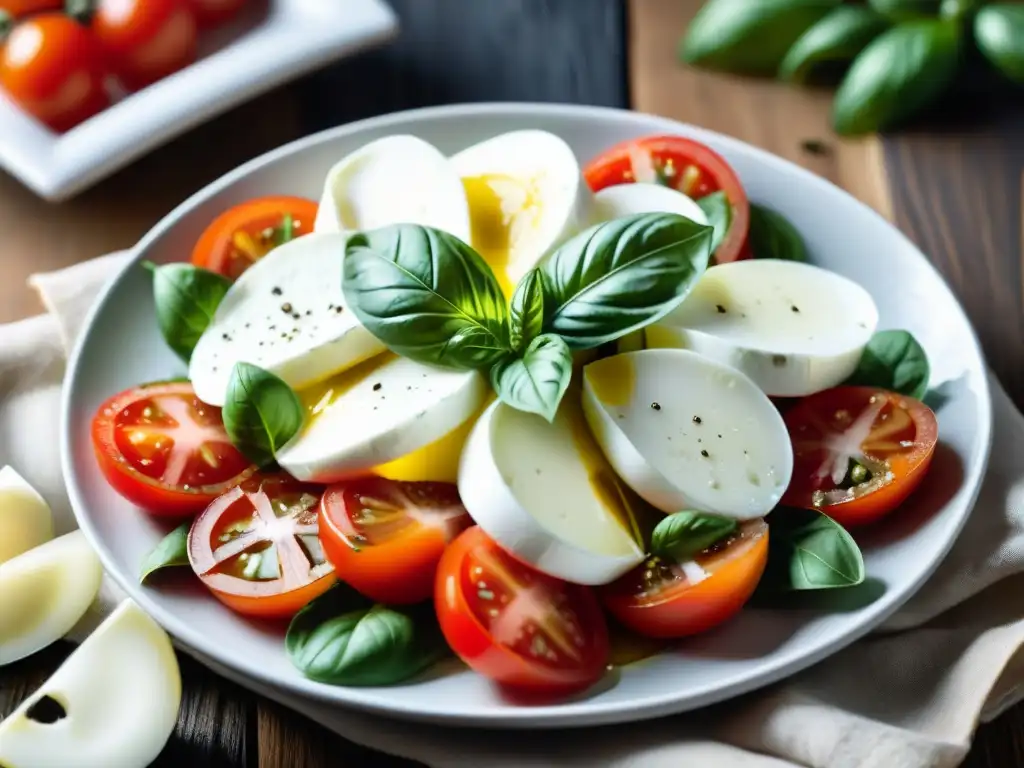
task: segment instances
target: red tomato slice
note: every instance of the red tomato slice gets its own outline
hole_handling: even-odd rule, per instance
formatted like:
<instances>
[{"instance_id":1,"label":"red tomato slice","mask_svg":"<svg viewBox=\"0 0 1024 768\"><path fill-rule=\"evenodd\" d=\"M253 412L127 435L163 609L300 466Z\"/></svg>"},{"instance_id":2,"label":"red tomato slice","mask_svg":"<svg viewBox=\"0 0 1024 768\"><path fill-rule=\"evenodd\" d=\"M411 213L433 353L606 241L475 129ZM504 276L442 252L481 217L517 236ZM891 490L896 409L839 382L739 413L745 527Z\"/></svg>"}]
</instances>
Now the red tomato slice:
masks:
<instances>
[{"instance_id":1,"label":"red tomato slice","mask_svg":"<svg viewBox=\"0 0 1024 768\"><path fill-rule=\"evenodd\" d=\"M653 557L599 591L602 601L611 614L627 627L642 635L658 638L678 638L706 631L732 618L753 594L767 563L768 547L768 526L762 519L744 522L732 537L716 544L695 558L693 564L671 564Z\"/></svg>"},{"instance_id":2,"label":"red tomato slice","mask_svg":"<svg viewBox=\"0 0 1024 768\"><path fill-rule=\"evenodd\" d=\"M432 595L438 563L447 544L472 523L454 484L435 482L399 482L377 477L368 477L331 486L323 495L320 516L320 537L326 557L332 563L339 578L375 601L396 604L410 604L424 601Z\"/></svg>"},{"instance_id":3,"label":"red tomato slice","mask_svg":"<svg viewBox=\"0 0 1024 768\"><path fill-rule=\"evenodd\" d=\"M128 500L156 515L183 516L198 512L227 490L237 485L255 472L255 468L231 443L223 427L220 409L200 402L188 381L141 386L115 395L100 406L92 422L92 439L99 466L109 484Z\"/></svg>"},{"instance_id":4,"label":"red tomato slice","mask_svg":"<svg viewBox=\"0 0 1024 768\"><path fill-rule=\"evenodd\" d=\"M285 475L254 477L217 498L193 523L188 538L188 554L193 571L224 605L242 614L264 618L287 618L332 586L336 579L330 564L326 562L319 544L317 514L322 487L300 483Z\"/></svg>"},{"instance_id":5,"label":"red tomato slice","mask_svg":"<svg viewBox=\"0 0 1024 768\"><path fill-rule=\"evenodd\" d=\"M130 90L138 90L174 73L193 62L196 56L197 28L195 16L186 0L98 0L91 27L96 38L109 55L120 81Z\"/></svg>"},{"instance_id":6,"label":"red tomato slice","mask_svg":"<svg viewBox=\"0 0 1024 768\"><path fill-rule=\"evenodd\" d=\"M923 480L933 456L938 434L938 426L933 412L919 400L882 389L846 386L820 392L801 400L783 415L795 450L792 482L783 498L783 504L821 510L845 527L869 523L893 511Z\"/></svg>"},{"instance_id":7,"label":"red tomato slice","mask_svg":"<svg viewBox=\"0 0 1024 768\"><path fill-rule=\"evenodd\" d=\"M435 600L440 626L451 648L474 670L509 688L546 694L567 693L588 687L601 677L609 660L608 630L598 602L590 588L564 582L539 572L509 556L491 540L476 525L463 533L446 548L437 571Z\"/></svg>"},{"instance_id":8,"label":"red tomato slice","mask_svg":"<svg viewBox=\"0 0 1024 768\"><path fill-rule=\"evenodd\" d=\"M201 28L209 28L227 22L239 13L247 5L248 0L187 0L195 14Z\"/></svg>"},{"instance_id":9,"label":"red tomato slice","mask_svg":"<svg viewBox=\"0 0 1024 768\"><path fill-rule=\"evenodd\" d=\"M657 183L672 187L695 199L723 190L733 207L732 223L726 236L714 255L715 263L724 263L751 257L747 245L750 211L747 195L738 177L730 166L717 152L698 142L678 136L663 135L647 137L623 142L608 149L592 160L584 169L584 175L592 191L619 184L636 182Z\"/></svg>"},{"instance_id":10,"label":"red tomato slice","mask_svg":"<svg viewBox=\"0 0 1024 768\"><path fill-rule=\"evenodd\" d=\"M246 269L273 249L287 235L284 231L289 216L291 223L291 237L297 237L312 232L319 205L302 197L274 196L255 199L238 205L223 213L208 226L194 248L191 259L193 264L219 273L233 280L238 278Z\"/></svg>"}]
</instances>

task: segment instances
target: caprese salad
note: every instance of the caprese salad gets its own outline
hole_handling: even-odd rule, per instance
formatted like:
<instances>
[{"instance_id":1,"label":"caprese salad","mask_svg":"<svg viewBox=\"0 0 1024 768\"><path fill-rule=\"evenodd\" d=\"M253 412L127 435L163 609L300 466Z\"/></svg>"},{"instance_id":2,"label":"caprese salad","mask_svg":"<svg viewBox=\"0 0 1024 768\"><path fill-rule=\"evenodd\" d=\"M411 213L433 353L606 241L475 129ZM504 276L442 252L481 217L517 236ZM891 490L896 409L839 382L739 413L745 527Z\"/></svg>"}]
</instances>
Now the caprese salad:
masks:
<instances>
[{"instance_id":1,"label":"caprese salad","mask_svg":"<svg viewBox=\"0 0 1024 768\"><path fill-rule=\"evenodd\" d=\"M227 608L258 619L289 619L285 647L295 667L314 680L343 685L386 685L409 679L448 651L505 688L560 695L588 688L613 660L610 636L652 637L649 648L711 629L733 617L755 593L856 587L865 578L863 558L849 529L896 511L927 472L937 438L936 417L922 401L930 379L926 354L909 332L879 329L872 296L849 279L810 264L799 232L778 213L748 201L739 177L716 151L684 137L658 135L614 146L582 167L564 139L539 129L505 133L449 156L413 135L387 136L357 149L328 170L320 202L280 196L245 202L217 218L199 240L190 262L146 266L152 271L157 322L170 348L187 364L187 377L142 385L112 396L95 415L92 435L100 468L113 488L152 515L183 519L142 564L143 580L167 566L186 566Z\"/></svg>"}]
</instances>

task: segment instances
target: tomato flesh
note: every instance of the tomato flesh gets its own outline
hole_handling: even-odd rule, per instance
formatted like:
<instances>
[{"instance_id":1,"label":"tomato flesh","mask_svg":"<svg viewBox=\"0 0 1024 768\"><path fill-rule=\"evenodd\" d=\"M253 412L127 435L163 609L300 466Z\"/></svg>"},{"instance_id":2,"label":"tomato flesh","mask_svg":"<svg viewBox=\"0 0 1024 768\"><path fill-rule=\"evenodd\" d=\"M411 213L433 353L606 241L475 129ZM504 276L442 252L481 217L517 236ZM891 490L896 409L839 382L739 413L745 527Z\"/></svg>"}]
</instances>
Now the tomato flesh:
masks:
<instances>
[{"instance_id":1,"label":"tomato flesh","mask_svg":"<svg viewBox=\"0 0 1024 768\"><path fill-rule=\"evenodd\" d=\"M183 516L197 513L220 495L252 475L256 469L231 443L223 427L220 409L200 402L188 382L139 386L120 393L102 404L93 419L92 440L98 463L109 484L128 500L156 515Z\"/></svg>"},{"instance_id":2,"label":"tomato flesh","mask_svg":"<svg viewBox=\"0 0 1024 768\"><path fill-rule=\"evenodd\" d=\"M742 523L734 535L716 544L686 564L669 563L653 557L599 591L602 601L611 614L625 626L644 636L664 639L685 637L706 631L725 622L737 614L753 593L765 569L768 552L768 526L762 519Z\"/></svg>"},{"instance_id":3,"label":"tomato flesh","mask_svg":"<svg viewBox=\"0 0 1024 768\"><path fill-rule=\"evenodd\" d=\"M197 34L196 20L191 8L186 0L99 0L91 25L93 33L109 56L119 79L130 90L138 90L176 72L194 61L196 56Z\"/></svg>"},{"instance_id":4,"label":"tomato flesh","mask_svg":"<svg viewBox=\"0 0 1024 768\"><path fill-rule=\"evenodd\" d=\"M216 499L193 523L188 540L189 559L195 573L219 600L239 613L265 618L287 618L328 589L336 580L331 566L325 559L319 543L317 513L322 488L302 483L284 475L254 477Z\"/></svg>"},{"instance_id":5,"label":"tomato flesh","mask_svg":"<svg viewBox=\"0 0 1024 768\"><path fill-rule=\"evenodd\" d=\"M437 572L435 603L441 628L451 648L474 670L511 689L552 694L568 693L589 687L601 677L609 660L608 629L596 598L588 587L567 583L537 571L506 554L475 525L456 538L445 551Z\"/></svg>"},{"instance_id":6,"label":"tomato flesh","mask_svg":"<svg viewBox=\"0 0 1024 768\"><path fill-rule=\"evenodd\" d=\"M247 0L188 0L201 28L207 28L219 25L228 21L237 15L247 4Z\"/></svg>"},{"instance_id":7,"label":"tomato flesh","mask_svg":"<svg viewBox=\"0 0 1024 768\"><path fill-rule=\"evenodd\" d=\"M793 479L783 498L783 504L821 510L846 527L870 523L892 512L920 485L930 465L937 441L938 427L934 414L926 405L911 397L876 388L846 386L823 391L799 401L783 415L793 444L794 456Z\"/></svg>"}]
</instances>

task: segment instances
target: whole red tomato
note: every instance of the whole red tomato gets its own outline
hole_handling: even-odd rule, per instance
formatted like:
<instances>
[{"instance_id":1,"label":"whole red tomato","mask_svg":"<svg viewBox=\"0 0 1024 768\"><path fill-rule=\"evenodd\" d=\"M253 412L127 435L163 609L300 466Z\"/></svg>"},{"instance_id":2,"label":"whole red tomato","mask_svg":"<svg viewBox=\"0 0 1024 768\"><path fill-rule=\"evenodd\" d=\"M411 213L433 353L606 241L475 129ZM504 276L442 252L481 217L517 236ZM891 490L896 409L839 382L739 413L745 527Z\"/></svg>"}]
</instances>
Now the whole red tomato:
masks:
<instances>
[{"instance_id":1,"label":"whole red tomato","mask_svg":"<svg viewBox=\"0 0 1024 768\"><path fill-rule=\"evenodd\" d=\"M116 73L124 85L131 90L138 90L176 72L194 61L196 56L197 22L189 0L99 0L92 21L92 29L97 39L109 55Z\"/></svg>"}]
</instances>

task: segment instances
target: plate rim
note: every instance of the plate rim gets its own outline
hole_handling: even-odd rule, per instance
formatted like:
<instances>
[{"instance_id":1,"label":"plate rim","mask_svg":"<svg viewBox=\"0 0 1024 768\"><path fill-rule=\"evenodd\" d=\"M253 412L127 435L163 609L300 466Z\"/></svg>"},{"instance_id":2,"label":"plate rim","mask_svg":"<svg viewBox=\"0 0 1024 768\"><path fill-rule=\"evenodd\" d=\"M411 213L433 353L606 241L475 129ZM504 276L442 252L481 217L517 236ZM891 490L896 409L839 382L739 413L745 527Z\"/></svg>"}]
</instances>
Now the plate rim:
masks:
<instances>
[{"instance_id":1,"label":"plate rim","mask_svg":"<svg viewBox=\"0 0 1024 768\"><path fill-rule=\"evenodd\" d=\"M946 557L974 509L988 465L992 444L992 403L988 369L978 336L960 301L934 265L914 243L891 222L832 182L786 159L735 138L669 118L611 107L533 102L486 102L427 107L395 112L351 122L292 141L247 162L199 190L163 217L130 251L130 258L108 281L86 315L68 359L61 396L61 468L76 520L97 552L106 571L123 590L167 630L179 644L233 672L226 676L266 695L274 689L317 702L404 720L456 726L500 728L504 729L580 727L645 720L708 706L767 686L817 664L878 628L923 586ZM454 119L469 115L533 117L556 116L590 117L603 121L641 117L653 131L681 132L753 153L764 164L804 177L805 183L835 190L890 229L919 258L951 296L971 339L970 353L980 362L983 372L976 390L981 452L974 466L965 466L961 490L973 482L962 514L955 520L937 556L915 578L890 591L873 605L881 605L857 626L831 641L813 641L811 650L797 649L752 672L738 673L722 683L680 696L677 692L653 694L631 704L620 702L580 702L586 711L568 711L566 703L513 709L481 714L438 714L402 705L399 699L387 704L362 695L363 688L329 686L302 679L285 682L261 671L237 666L228 655L209 648L205 639L172 613L155 603L130 575L122 572L85 511L87 504L77 484L72 457L73 401L88 329L150 245L174 226L183 212L205 201L261 166L316 145L354 134L416 119Z\"/></svg>"}]
</instances>

